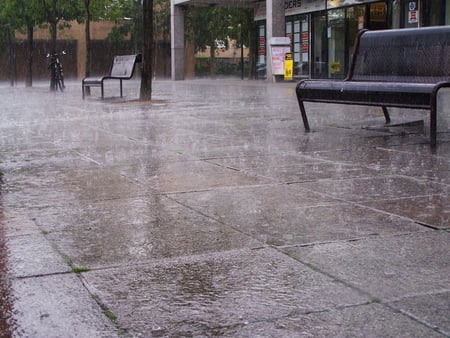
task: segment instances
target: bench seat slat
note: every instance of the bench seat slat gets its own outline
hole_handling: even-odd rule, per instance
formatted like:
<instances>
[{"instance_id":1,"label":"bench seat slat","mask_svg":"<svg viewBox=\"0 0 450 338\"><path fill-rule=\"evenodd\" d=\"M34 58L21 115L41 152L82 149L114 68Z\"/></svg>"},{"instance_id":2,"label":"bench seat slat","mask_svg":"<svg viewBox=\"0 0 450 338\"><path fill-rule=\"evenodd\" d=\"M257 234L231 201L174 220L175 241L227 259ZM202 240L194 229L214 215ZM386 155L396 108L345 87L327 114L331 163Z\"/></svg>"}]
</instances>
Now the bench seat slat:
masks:
<instances>
[{"instance_id":1,"label":"bench seat slat","mask_svg":"<svg viewBox=\"0 0 450 338\"><path fill-rule=\"evenodd\" d=\"M341 81L307 81L299 83L297 91L299 96L307 98L308 101L346 103L351 102L370 105L386 105L402 107L409 107L426 108L430 106L430 100L435 84L423 83L413 83L395 82L393 83L381 82Z\"/></svg>"}]
</instances>

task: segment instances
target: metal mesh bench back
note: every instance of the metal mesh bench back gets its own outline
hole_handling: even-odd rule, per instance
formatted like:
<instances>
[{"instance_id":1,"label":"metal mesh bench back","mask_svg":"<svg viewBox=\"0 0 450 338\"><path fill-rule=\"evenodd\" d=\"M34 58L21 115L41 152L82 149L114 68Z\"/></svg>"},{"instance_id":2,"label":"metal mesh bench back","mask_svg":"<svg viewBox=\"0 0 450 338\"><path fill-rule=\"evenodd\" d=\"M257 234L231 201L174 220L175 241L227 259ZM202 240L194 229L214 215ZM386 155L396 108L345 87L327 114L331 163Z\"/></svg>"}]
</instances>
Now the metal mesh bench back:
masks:
<instances>
[{"instance_id":1,"label":"metal mesh bench back","mask_svg":"<svg viewBox=\"0 0 450 338\"><path fill-rule=\"evenodd\" d=\"M377 81L433 83L450 80L450 26L438 26L434 27L407 29L401 29L378 31L366 31L361 34L359 42L359 50L355 55L353 73L349 73L349 79L356 81Z\"/></svg>"},{"instance_id":2,"label":"metal mesh bench back","mask_svg":"<svg viewBox=\"0 0 450 338\"><path fill-rule=\"evenodd\" d=\"M121 78L127 79L132 77L133 75L135 62L136 60L136 55L125 55L121 56L115 56L113 62L110 74L112 77Z\"/></svg>"}]
</instances>

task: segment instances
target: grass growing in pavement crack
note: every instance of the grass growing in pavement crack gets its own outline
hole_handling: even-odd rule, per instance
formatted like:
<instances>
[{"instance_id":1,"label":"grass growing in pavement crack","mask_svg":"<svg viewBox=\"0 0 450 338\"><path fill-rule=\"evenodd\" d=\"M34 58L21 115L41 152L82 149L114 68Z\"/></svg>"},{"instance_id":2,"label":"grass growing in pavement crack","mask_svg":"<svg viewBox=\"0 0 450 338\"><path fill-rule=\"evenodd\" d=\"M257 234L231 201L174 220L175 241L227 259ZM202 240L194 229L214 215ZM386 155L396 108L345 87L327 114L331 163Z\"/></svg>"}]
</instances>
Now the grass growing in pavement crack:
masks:
<instances>
[{"instance_id":1,"label":"grass growing in pavement crack","mask_svg":"<svg viewBox=\"0 0 450 338\"><path fill-rule=\"evenodd\" d=\"M127 331L124 327L123 329L118 322L118 319L116 315L111 311L109 309L101 300L98 295L92 294L91 295L91 296L99 306L101 309L104 315L115 325L119 332L119 333L123 334L127 333Z\"/></svg>"},{"instance_id":2,"label":"grass growing in pavement crack","mask_svg":"<svg viewBox=\"0 0 450 338\"><path fill-rule=\"evenodd\" d=\"M117 320L117 316L115 314L108 310L104 310L104 312L105 316L111 320L111 321L115 322Z\"/></svg>"},{"instance_id":3,"label":"grass growing in pavement crack","mask_svg":"<svg viewBox=\"0 0 450 338\"><path fill-rule=\"evenodd\" d=\"M65 254L61 252L59 252L62 257L71 269L72 272L78 274L83 272L87 272L91 270L90 268L86 267L75 266L70 258Z\"/></svg>"},{"instance_id":4,"label":"grass growing in pavement crack","mask_svg":"<svg viewBox=\"0 0 450 338\"><path fill-rule=\"evenodd\" d=\"M78 267L72 266L74 267L70 267L72 268L72 272L77 273L87 272L91 270L90 269L86 267Z\"/></svg>"}]
</instances>

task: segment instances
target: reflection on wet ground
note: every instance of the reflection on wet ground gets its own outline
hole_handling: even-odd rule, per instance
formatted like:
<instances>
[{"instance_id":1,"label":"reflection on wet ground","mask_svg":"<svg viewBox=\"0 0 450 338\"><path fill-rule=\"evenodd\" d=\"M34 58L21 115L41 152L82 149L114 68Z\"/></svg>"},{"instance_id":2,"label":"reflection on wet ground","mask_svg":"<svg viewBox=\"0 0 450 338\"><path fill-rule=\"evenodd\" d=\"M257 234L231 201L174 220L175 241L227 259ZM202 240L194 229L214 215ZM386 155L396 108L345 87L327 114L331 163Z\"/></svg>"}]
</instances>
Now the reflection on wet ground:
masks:
<instances>
[{"instance_id":1,"label":"reflection on wet ground","mask_svg":"<svg viewBox=\"0 0 450 338\"><path fill-rule=\"evenodd\" d=\"M0 83L0 170L4 177L0 185L0 336L59 337L130 337L221 336L225 337L362 336L390 336L429 337L450 336L449 305L450 203L450 132L443 127L450 119L450 97L440 97L443 107L436 150L428 145L426 112L392 109L393 126L383 126L384 115L376 108L314 104L308 107L313 133L304 133L292 83L272 83L228 79L224 81L198 80L181 82L154 81L153 102L138 102L139 81L126 81L126 99L99 100L96 95L83 101L79 82L68 82L66 93L50 93L46 84L37 82L33 88L11 87ZM117 89L112 84L105 88L112 97Z\"/></svg>"}]
</instances>

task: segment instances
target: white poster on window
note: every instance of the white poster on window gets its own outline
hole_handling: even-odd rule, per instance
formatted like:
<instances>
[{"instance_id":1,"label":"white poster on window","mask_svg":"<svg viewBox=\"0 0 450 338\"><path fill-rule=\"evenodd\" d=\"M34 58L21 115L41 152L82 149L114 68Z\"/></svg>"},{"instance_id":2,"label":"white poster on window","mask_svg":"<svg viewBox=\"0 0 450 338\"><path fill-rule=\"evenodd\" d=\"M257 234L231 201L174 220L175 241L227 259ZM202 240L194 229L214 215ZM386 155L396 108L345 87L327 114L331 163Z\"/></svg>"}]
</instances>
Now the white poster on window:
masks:
<instances>
[{"instance_id":1,"label":"white poster on window","mask_svg":"<svg viewBox=\"0 0 450 338\"><path fill-rule=\"evenodd\" d=\"M273 75L284 75L284 66L285 54L290 52L290 47L288 46L273 46L271 47L272 55L272 69Z\"/></svg>"}]
</instances>

